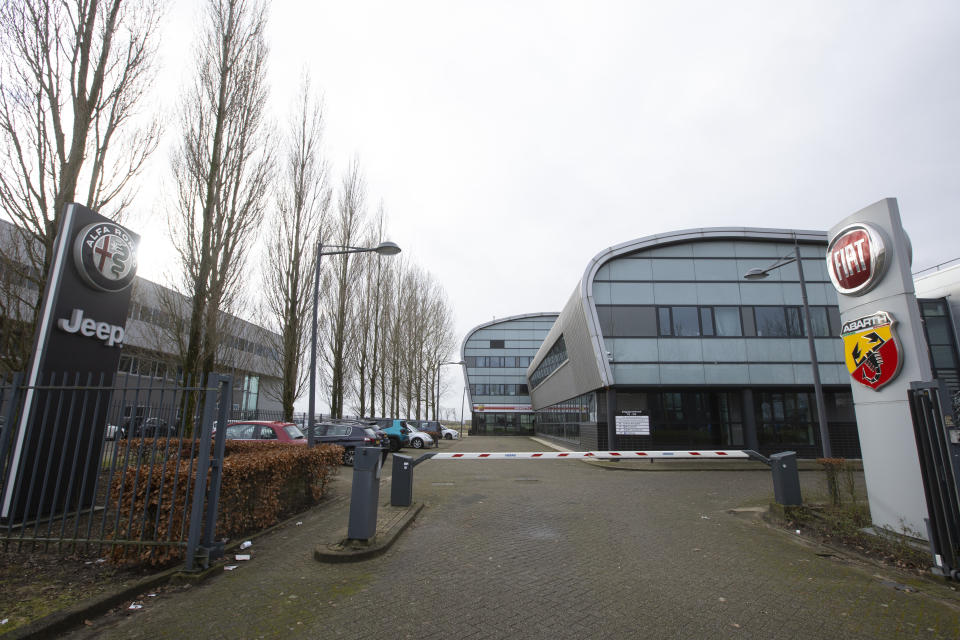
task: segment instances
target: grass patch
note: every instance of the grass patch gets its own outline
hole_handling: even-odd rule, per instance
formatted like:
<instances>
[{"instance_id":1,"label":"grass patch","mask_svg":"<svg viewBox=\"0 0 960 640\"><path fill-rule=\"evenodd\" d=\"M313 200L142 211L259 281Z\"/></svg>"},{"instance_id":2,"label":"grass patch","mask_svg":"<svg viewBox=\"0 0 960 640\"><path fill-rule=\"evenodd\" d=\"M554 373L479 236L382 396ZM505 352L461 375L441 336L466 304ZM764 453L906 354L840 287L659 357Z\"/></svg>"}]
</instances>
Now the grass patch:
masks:
<instances>
[{"instance_id":1,"label":"grass patch","mask_svg":"<svg viewBox=\"0 0 960 640\"><path fill-rule=\"evenodd\" d=\"M772 511L776 521L787 529L796 530L827 544L844 548L882 563L918 574L928 574L933 563L928 547L917 532L908 530L905 526L899 531L875 526L872 522L862 472L859 466L841 458L818 459L823 469L821 492L807 492L803 507L778 507Z\"/></svg>"}]
</instances>

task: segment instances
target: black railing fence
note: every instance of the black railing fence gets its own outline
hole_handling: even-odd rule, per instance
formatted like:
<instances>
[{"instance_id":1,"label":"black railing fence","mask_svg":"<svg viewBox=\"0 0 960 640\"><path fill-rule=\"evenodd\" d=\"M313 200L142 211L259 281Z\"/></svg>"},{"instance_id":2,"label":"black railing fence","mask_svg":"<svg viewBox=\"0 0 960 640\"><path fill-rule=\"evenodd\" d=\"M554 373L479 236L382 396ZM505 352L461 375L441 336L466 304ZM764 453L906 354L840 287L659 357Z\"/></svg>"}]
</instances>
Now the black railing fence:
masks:
<instances>
[{"instance_id":1,"label":"black railing fence","mask_svg":"<svg viewBox=\"0 0 960 640\"><path fill-rule=\"evenodd\" d=\"M211 443L214 421L226 421L231 403L232 377L213 374L200 386L188 380L181 384L149 379L145 384L116 386L114 382L66 373L50 373L39 377L40 384L26 386L20 373L0 383L0 545L20 551L54 551L153 560L158 553L167 557L185 557L187 569L192 569L198 558L209 558L213 543L223 446Z\"/></svg>"}]
</instances>

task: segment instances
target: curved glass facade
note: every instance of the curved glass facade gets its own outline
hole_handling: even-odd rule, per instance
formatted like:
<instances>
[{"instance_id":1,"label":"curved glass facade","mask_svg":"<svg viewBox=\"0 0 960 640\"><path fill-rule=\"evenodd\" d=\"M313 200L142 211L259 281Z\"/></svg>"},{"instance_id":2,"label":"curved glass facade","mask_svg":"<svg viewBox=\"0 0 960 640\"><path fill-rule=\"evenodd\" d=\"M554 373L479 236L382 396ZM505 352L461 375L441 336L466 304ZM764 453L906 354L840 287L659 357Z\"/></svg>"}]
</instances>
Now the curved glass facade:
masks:
<instances>
[{"instance_id":1,"label":"curved glass facade","mask_svg":"<svg viewBox=\"0 0 960 640\"><path fill-rule=\"evenodd\" d=\"M850 458L860 455L842 348L836 294L827 272L825 260L826 233L765 230L723 229L676 233L676 239L650 238L610 250L593 261L584 280L584 305L568 307L558 320L560 340L597 343L596 349L573 351L562 379L547 377L556 367L552 344L531 377L530 385L537 412L537 434L577 444L580 449L607 449L607 413L650 416L650 435L617 436L616 449L753 449L763 452L781 451L786 445L807 456L817 455L819 444L812 370L797 261L769 271L766 280L746 280L743 275L753 268L765 269L795 253L793 234L798 234L811 326L825 395L833 452ZM582 389L591 367L607 379L606 388ZM564 411L592 393L600 411ZM570 400L538 404L537 398L563 397L562 388L572 391ZM596 361L597 354L605 354L606 361Z\"/></svg>"},{"instance_id":2,"label":"curved glass facade","mask_svg":"<svg viewBox=\"0 0 960 640\"><path fill-rule=\"evenodd\" d=\"M534 431L534 415L530 399L526 370L559 314L540 313L506 318L478 326L468 333L462 346L472 417L470 433L474 435L532 435Z\"/></svg>"}]
</instances>

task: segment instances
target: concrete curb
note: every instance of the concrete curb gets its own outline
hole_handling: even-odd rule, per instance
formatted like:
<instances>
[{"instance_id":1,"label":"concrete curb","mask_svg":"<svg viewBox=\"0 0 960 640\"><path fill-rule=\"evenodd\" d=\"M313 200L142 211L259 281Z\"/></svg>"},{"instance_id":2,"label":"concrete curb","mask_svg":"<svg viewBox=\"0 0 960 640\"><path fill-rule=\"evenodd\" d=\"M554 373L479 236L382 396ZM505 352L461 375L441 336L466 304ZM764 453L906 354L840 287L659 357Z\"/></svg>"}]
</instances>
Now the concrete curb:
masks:
<instances>
[{"instance_id":1,"label":"concrete curb","mask_svg":"<svg viewBox=\"0 0 960 640\"><path fill-rule=\"evenodd\" d=\"M346 541L346 529L340 529L339 541L318 545L314 551L314 559L320 562L335 563L356 562L370 559L380 555L387 551L401 534L412 522L423 508L423 503L415 503L409 507L397 508L388 506L382 507L378 522L377 531L372 541Z\"/></svg>"},{"instance_id":2,"label":"concrete curb","mask_svg":"<svg viewBox=\"0 0 960 640\"><path fill-rule=\"evenodd\" d=\"M80 602L62 610L52 613L29 624L2 635L3 639L18 640L32 638L48 638L82 625L84 621L104 614L127 600L134 600L139 594L168 582L178 573L183 571L179 568L173 568L145 578L127 587Z\"/></svg>"},{"instance_id":3,"label":"concrete curb","mask_svg":"<svg viewBox=\"0 0 960 640\"><path fill-rule=\"evenodd\" d=\"M24 626L0 635L5 640L21 640L52 637L82 625L84 621L103 615L127 601L133 600L143 593L167 584L199 584L215 574L223 573L223 558L213 562L209 568L194 572L185 572L181 565L146 577L130 585L80 602L36 620ZM254 540L272 532L302 518L305 513L300 513L270 527L252 534L225 546L225 557L227 552L237 550L244 540ZM334 498L313 507L328 506L342 502L343 498Z\"/></svg>"}]
</instances>

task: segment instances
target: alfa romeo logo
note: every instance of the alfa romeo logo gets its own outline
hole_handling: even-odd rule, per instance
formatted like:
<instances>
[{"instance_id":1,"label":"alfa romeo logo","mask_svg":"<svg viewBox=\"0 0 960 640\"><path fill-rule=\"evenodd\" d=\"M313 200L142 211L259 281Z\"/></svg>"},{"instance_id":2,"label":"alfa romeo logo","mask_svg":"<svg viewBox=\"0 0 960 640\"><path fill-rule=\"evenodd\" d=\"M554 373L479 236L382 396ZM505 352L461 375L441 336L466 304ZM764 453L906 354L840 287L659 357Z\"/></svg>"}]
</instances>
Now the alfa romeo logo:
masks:
<instances>
[{"instance_id":1,"label":"alfa romeo logo","mask_svg":"<svg viewBox=\"0 0 960 640\"><path fill-rule=\"evenodd\" d=\"M890 313L880 311L872 315L845 322L841 329L847 367L854 381L875 390L889 382L898 374L901 363L901 352L893 327L895 321Z\"/></svg>"},{"instance_id":2,"label":"alfa romeo logo","mask_svg":"<svg viewBox=\"0 0 960 640\"><path fill-rule=\"evenodd\" d=\"M883 277L886 265L886 250L881 234L869 225L857 223L849 226L840 231L830 242L826 257L829 275L837 291L845 295L862 295L874 287Z\"/></svg>"},{"instance_id":3,"label":"alfa romeo logo","mask_svg":"<svg viewBox=\"0 0 960 640\"><path fill-rule=\"evenodd\" d=\"M74 247L74 261L80 276L89 286L100 291L115 292L121 291L131 285L136 275L136 244L131 234L125 228L113 223L94 223L83 228L77 237Z\"/></svg>"}]
</instances>

